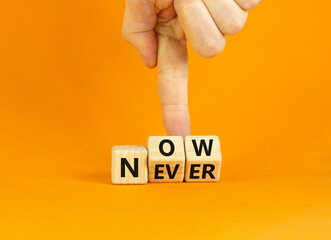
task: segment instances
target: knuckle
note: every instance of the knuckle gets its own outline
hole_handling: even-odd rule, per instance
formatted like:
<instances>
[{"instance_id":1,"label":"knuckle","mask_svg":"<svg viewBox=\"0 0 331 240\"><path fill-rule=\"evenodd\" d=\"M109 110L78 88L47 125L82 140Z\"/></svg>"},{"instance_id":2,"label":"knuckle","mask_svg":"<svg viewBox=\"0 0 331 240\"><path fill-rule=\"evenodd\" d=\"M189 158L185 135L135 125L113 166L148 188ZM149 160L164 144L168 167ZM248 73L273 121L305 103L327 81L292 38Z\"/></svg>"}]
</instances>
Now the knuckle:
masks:
<instances>
[{"instance_id":1,"label":"knuckle","mask_svg":"<svg viewBox=\"0 0 331 240\"><path fill-rule=\"evenodd\" d=\"M223 26L222 28L222 32L226 35L232 35L238 33L243 27L246 21L246 17L238 17L236 18L232 18L226 21Z\"/></svg>"},{"instance_id":2,"label":"knuckle","mask_svg":"<svg viewBox=\"0 0 331 240\"><path fill-rule=\"evenodd\" d=\"M158 77L165 80L170 81L186 80L187 78L187 73L181 69L179 68L158 68Z\"/></svg>"},{"instance_id":3,"label":"knuckle","mask_svg":"<svg viewBox=\"0 0 331 240\"><path fill-rule=\"evenodd\" d=\"M178 103L177 101L171 100L165 100L167 101L162 101L160 102L162 109L163 116L167 117L168 119L172 119L185 116L188 116L189 114L188 104L186 103Z\"/></svg>"},{"instance_id":4,"label":"knuckle","mask_svg":"<svg viewBox=\"0 0 331 240\"><path fill-rule=\"evenodd\" d=\"M125 41L129 42L129 35L123 28L122 31L122 37L123 37Z\"/></svg>"},{"instance_id":5,"label":"knuckle","mask_svg":"<svg viewBox=\"0 0 331 240\"><path fill-rule=\"evenodd\" d=\"M218 55L223 51L225 44L225 38L220 38L218 39L212 40L202 44L201 45L199 49L198 54L203 57L208 58L214 57Z\"/></svg>"},{"instance_id":6,"label":"knuckle","mask_svg":"<svg viewBox=\"0 0 331 240\"><path fill-rule=\"evenodd\" d=\"M241 0L242 3L241 6L244 10L249 10L255 7L261 0Z\"/></svg>"},{"instance_id":7,"label":"knuckle","mask_svg":"<svg viewBox=\"0 0 331 240\"><path fill-rule=\"evenodd\" d=\"M174 5L177 13L180 12L184 12L192 7L196 4L198 3L194 0L178 0L174 2Z\"/></svg>"}]
</instances>

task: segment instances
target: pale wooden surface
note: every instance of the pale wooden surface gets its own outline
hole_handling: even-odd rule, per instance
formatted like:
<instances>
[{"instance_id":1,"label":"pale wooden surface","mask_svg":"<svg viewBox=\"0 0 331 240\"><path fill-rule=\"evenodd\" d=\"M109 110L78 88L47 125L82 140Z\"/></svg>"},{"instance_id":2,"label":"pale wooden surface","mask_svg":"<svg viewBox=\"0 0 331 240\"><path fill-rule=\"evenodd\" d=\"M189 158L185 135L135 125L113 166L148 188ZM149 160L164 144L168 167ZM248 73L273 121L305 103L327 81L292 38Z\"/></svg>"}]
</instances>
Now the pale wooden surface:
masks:
<instances>
[{"instance_id":1,"label":"pale wooden surface","mask_svg":"<svg viewBox=\"0 0 331 240\"><path fill-rule=\"evenodd\" d=\"M149 178L149 182L182 182L184 178L185 164L185 154L183 138L179 136L152 136L148 138L148 142L147 146L148 150L148 158ZM159 146L160 142L165 139L168 139L172 141L175 147L174 153L170 156L165 156L161 154L159 150ZM164 179L155 179L155 164L164 164L163 170L163 173L158 175L164 177ZM170 179L168 173L166 165L169 164L172 174L176 165L179 164L179 166L174 179ZM164 151L169 153L170 145L166 142L164 145Z\"/></svg>"},{"instance_id":2,"label":"pale wooden surface","mask_svg":"<svg viewBox=\"0 0 331 240\"><path fill-rule=\"evenodd\" d=\"M186 166L185 173L185 182L214 182L219 181L220 177L221 166L222 158L219 138L216 136L187 136L185 139ZM197 156L194 146L192 142L195 138L198 148L200 146L200 142L203 138L206 142L208 148L210 139L213 139L213 143L210 157L209 155L208 157L203 147L202 153L201 151L201 156ZM206 178L202 179L203 164L211 164L215 166L215 170L212 172L215 178L215 179L210 178L210 174L206 174ZM190 179L191 164L199 164L202 166L194 168L200 172L194 174L194 176L199 176L199 179Z\"/></svg>"},{"instance_id":3,"label":"pale wooden surface","mask_svg":"<svg viewBox=\"0 0 331 240\"><path fill-rule=\"evenodd\" d=\"M147 149L143 146L112 146L112 184L146 184L148 180L147 154ZM134 158L138 158L138 165L139 169L138 173L138 177L134 177L127 168L125 169L126 173L124 179L121 175L121 158L126 158L132 167L134 167Z\"/></svg>"}]
</instances>

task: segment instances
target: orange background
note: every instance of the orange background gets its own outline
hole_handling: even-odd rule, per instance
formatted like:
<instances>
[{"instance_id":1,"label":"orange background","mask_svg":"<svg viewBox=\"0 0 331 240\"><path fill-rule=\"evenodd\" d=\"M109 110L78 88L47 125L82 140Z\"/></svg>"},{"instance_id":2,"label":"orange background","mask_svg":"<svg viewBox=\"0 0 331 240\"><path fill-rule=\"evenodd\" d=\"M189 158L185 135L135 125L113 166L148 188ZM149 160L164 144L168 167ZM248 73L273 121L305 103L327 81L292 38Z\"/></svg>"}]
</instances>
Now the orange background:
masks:
<instances>
[{"instance_id":1,"label":"orange background","mask_svg":"<svg viewBox=\"0 0 331 240\"><path fill-rule=\"evenodd\" d=\"M248 22L239 34L227 38L226 50L214 59L202 59L190 50L189 79L189 101L193 135L218 135L221 140L223 159L221 182L214 184L149 184L142 186L115 186L110 184L110 150L112 145L135 144L146 145L148 135L164 135L157 92L156 70L147 70L136 51L121 38L121 28L125 1L101 0L94 1L80 0L1 0L0 13L0 232L1 239L180 239L331 239L331 164L330 61L331 49L330 16L331 2L326 0L318 1L264 1L249 13Z\"/></svg>"}]
</instances>

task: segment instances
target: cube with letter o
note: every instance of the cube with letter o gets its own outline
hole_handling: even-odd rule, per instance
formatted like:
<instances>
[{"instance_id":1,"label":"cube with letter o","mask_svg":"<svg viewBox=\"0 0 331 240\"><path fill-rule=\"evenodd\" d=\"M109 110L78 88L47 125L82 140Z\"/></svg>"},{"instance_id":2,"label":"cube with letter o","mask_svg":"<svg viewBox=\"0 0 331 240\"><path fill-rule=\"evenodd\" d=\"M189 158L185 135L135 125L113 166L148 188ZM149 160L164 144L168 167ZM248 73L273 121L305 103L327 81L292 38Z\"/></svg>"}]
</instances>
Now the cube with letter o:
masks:
<instances>
[{"instance_id":1,"label":"cube with letter o","mask_svg":"<svg viewBox=\"0 0 331 240\"><path fill-rule=\"evenodd\" d=\"M181 136L152 136L148 138L147 149L148 147L148 160L149 178L149 182L182 182L184 178L185 160L185 155L183 139Z\"/></svg>"}]
</instances>

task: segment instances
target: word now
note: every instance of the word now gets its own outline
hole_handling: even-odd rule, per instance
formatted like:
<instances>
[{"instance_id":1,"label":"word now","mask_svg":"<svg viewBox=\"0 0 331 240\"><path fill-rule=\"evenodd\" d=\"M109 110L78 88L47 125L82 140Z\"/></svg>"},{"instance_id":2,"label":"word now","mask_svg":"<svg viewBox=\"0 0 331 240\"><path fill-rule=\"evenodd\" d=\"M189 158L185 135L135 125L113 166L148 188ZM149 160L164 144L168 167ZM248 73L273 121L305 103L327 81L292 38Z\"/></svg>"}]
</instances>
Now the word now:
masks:
<instances>
[{"instance_id":1,"label":"word now","mask_svg":"<svg viewBox=\"0 0 331 240\"><path fill-rule=\"evenodd\" d=\"M145 184L148 182L181 182L185 180L187 182L219 182L222 158L219 138L216 136L187 136L184 142L182 137L178 136L152 136L148 138L147 149L143 146L113 146L112 151L112 184Z\"/></svg>"}]
</instances>

